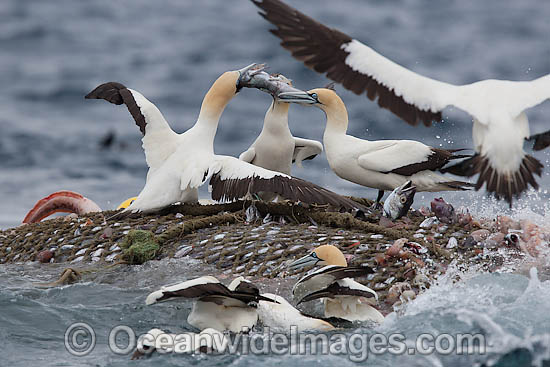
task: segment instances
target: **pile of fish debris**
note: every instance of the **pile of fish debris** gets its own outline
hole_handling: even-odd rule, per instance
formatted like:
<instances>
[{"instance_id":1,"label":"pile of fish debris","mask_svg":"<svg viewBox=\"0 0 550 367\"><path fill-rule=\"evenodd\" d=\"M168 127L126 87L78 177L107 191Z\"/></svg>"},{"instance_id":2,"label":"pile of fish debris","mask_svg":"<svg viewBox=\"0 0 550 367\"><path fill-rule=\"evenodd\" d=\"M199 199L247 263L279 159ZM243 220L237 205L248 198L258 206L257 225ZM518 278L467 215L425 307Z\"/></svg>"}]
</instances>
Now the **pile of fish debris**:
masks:
<instances>
[{"instance_id":1,"label":"pile of fish debris","mask_svg":"<svg viewBox=\"0 0 550 367\"><path fill-rule=\"evenodd\" d=\"M243 201L227 204L174 206L154 215L133 215L109 219L115 212L92 213L79 217L72 215L21 226L0 232L0 263L65 263L72 268L90 265L134 264L154 259L187 257L203 261L216 267L221 275L243 275L260 278L299 276L288 271L285 265L295 258L303 256L317 245L330 244L339 247L346 256L350 265L371 266L376 272L361 281L379 293L382 303L389 307L414 297L421 290L429 287L431 280L444 273L451 263L465 267L476 264L487 271L509 271L520 259L539 256L546 253L550 232L528 221L515 221L505 216L489 219L472 217L464 207L457 210L442 199L435 199L429 207L410 211L406 217L392 221L375 213L359 218L349 213L332 212L326 207L287 203L274 203ZM130 243L132 238L145 238L148 257L132 256L140 251L140 244ZM352 198L365 205L372 205L368 199Z\"/></svg>"}]
</instances>

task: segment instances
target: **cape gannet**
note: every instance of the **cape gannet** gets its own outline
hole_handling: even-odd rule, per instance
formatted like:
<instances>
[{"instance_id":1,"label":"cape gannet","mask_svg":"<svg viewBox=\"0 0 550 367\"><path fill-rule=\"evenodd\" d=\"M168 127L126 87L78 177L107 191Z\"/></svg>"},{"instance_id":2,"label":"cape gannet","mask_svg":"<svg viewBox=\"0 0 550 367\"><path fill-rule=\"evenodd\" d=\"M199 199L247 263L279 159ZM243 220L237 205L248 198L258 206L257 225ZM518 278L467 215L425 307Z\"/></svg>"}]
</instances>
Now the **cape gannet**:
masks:
<instances>
[{"instance_id":1,"label":"cape gannet","mask_svg":"<svg viewBox=\"0 0 550 367\"><path fill-rule=\"evenodd\" d=\"M378 189L377 206L383 195L385 190L393 190L410 180L415 187L417 191L444 191L465 190L472 184L445 177L434 172L444 167L451 160L466 157L462 155L455 155L455 150L448 150L431 147L417 141L407 140L391 140L369 141L347 135L348 121L348 115L345 105L339 96L332 89L318 88L308 92L310 99L305 98L301 92L284 92L279 95L280 99L312 105L318 107L326 113L326 124L323 140L328 162L332 170L340 177L346 180L365 186Z\"/></svg>"},{"instance_id":2,"label":"cape gannet","mask_svg":"<svg viewBox=\"0 0 550 367\"><path fill-rule=\"evenodd\" d=\"M274 171L280 172L290 175L292 163L296 163L300 167L302 167L302 160L312 159L323 151L323 146L319 141L293 137L288 125L288 118L289 104L281 101L274 95L273 100L265 115L263 127L261 133L248 149L239 156L240 160ZM272 77L292 87L292 82L281 74Z\"/></svg>"},{"instance_id":3,"label":"cape gannet","mask_svg":"<svg viewBox=\"0 0 550 367\"><path fill-rule=\"evenodd\" d=\"M293 306L285 299L281 296L269 293L264 293L261 295L272 299L277 302L268 302L260 300L257 309L260 321L264 326L268 326L273 331L289 332L292 327L296 327L298 332L307 331L330 331L336 329L333 325L326 321L305 315Z\"/></svg>"},{"instance_id":4,"label":"cape gannet","mask_svg":"<svg viewBox=\"0 0 550 367\"><path fill-rule=\"evenodd\" d=\"M303 61L305 65L335 81L357 94L365 93L370 100L378 99L378 106L388 109L411 125L416 125L422 121L427 127L434 121L442 121L442 110L448 106L454 106L470 114L473 119L472 136L476 155L463 164L456 167L452 173L468 176L479 174L475 189L479 189L485 184L488 193L494 193L498 199L503 198L511 204L514 196L518 196L531 185L535 189L539 188L534 175L541 175L543 166L538 160L523 151L524 139L529 137L529 125L525 110L541 103L550 98L550 74L531 81L485 80L466 85L455 85L424 77L393 62L359 41L335 29L329 28L278 0L252 0L262 11L261 15L278 28L270 31L282 40L281 45L290 51L295 58Z\"/></svg>"},{"instance_id":5,"label":"cape gannet","mask_svg":"<svg viewBox=\"0 0 550 367\"><path fill-rule=\"evenodd\" d=\"M180 297L198 299L193 303L192 310L187 319L189 324L201 330L208 328L213 328L220 331L228 330L236 333L251 329L258 322L258 314L256 308L259 301L274 302L269 298L260 295L258 288L241 277L236 278L227 287L211 276L205 276L169 286L165 286L147 296L146 303L148 305Z\"/></svg>"},{"instance_id":6,"label":"cape gannet","mask_svg":"<svg viewBox=\"0 0 550 367\"><path fill-rule=\"evenodd\" d=\"M86 99L103 99L118 105L125 104L143 134L142 141L149 169L145 185L135 201L122 212L150 211L162 208L177 202L196 202L198 198L198 188L209 179L212 186L212 199L217 200L233 200L261 192L273 192L286 199L311 203L330 204L350 209L360 207L355 202L306 181L246 163L233 157L214 155L213 143L220 116L228 103L243 87L257 88L275 93L281 85L272 83L268 74L255 64L238 71L230 71L225 73L216 80L204 98L198 118L194 126L181 134L174 133L157 107L137 91L130 89L119 83L111 82L100 85L87 95Z\"/></svg>"},{"instance_id":7,"label":"cape gannet","mask_svg":"<svg viewBox=\"0 0 550 367\"><path fill-rule=\"evenodd\" d=\"M212 328L206 328L199 333L187 332L178 334L168 333L158 328L154 328L141 335L137 342L137 346L131 358L132 360L150 356L154 351L158 351L163 354L169 353L184 354L197 353L224 352L228 345L228 336Z\"/></svg>"},{"instance_id":8,"label":"cape gannet","mask_svg":"<svg viewBox=\"0 0 550 367\"><path fill-rule=\"evenodd\" d=\"M333 245L323 245L316 248L309 254L291 263L288 267L293 269L314 265L327 265L301 278L293 288L293 295L299 300L297 304L316 299L322 299L325 307L325 317L336 317L350 321L373 321L379 323L383 322L384 317L374 306L378 299L376 292L350 278L362 276L372 273L372 269L365 267L348 267L347 262L342 252Z\"/></svg>"}]
</instances>

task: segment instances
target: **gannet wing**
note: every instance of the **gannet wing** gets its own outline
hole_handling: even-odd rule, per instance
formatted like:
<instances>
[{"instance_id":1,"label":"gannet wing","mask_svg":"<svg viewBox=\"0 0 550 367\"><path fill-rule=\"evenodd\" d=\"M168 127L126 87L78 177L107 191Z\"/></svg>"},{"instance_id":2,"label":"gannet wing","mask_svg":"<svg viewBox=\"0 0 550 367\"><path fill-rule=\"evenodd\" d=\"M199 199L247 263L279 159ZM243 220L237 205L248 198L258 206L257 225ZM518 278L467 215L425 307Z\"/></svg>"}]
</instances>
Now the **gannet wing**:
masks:
<instances>
[{"instance_id":1,"label":"gannet wing","mask_svg":"<svg viewBox=\"0 0 550 367\"><path fill-rule=\"evenodd\" d=\"M361 205L351 200L307 181L286 175L282 173L268 170L242 161L230 156L215 156L211 167L209 171L211 175L210 183L213 200L222 201L232 201L263 192L271 192L289 200L315 204L327 204L348 209L355 209L368 210Z\"/></svg>"},{"instance_id":2,"label":"gannet wing","mask_svg":"<svg viewBox=\"0 0 550 367\"><path fill-rule=\"evenodd\" d=\"M537 151L542 150L549 146L550 146L550 130L548 131L530 136L527 140L529 141L533 141L533 150Z\"/></svg>"},{"instance_id":3,"label":"gannet wing","mask_svg":"<svg viewBox=\"0 0 550 367\"><path fill-rule=\"evenodd\" d=\"M227 295L230 291L214 277L210 276L204 276L198 278L168 286L164 286L160 289L149 294L146 299L146 304L148 305L167 300L180 297L187 298L198 298L210 295Z\"/></svg>"},{"instance_id":4,"label":"gannet wing","mask_svg":"<svg viewBox=\"0 0 550 367\"><path fill-rule=\"evenodd\" d=\"M450 160L467 157L464 155L453 155L454 151L430 147L419 142L406 140L397 141L380 142L379 146L373 145L372 150L363 154L358 157L358 163L363 169L387 173L394 173L406 176L410 176L421 171L428 170L433 171L438 170L447 164Z\"/></svg>"},{"instance_id":5,"label":"gannet wing","mask_svg":"<svg viewBox=\"0 0 550 367\"><path fill-rule=\"evenodd\" d=\"M531 81L512 81L508 82L509 86L506 93L510 93L510 97L506 99L506 106L509 110L511 115L515 117L521 114L525 110L533 107L550 99L550 74Z\"/></svg>"},{"instance_id":6,"label":"gannet wing","mask_svg":"<svg viewBox=\"0 0 550 367\"><path fill-rule=\"evenodd\" d=\"M265 301L272 302L271 298L263 297L257 292L250 291L249 288L231 290L220 282L215 278L211 276L205 276L169 286L163 286L160 290L153 292L147 296L146 301L147 305L176 298L198 298L204 301L208 301L222 304L235 305L235 303L227 299L237 300L245 304L252 302Z\"/></svg>"},{"instance_id":7,"label":"gannet wing","mask_svg":"<svg viewBox=\"0 0 550 367\"><path fill-rule=\"evenodd\" d=\"M134 90L130 89L119 83L113 82L109 82L100 85L84 97L87 99L103 99L111 103L118 105L125 104L140 130L143 135L142 142L146 157L147 164L150 169L148 179L151 172L159 168L167 158L177 149L178 141L178 135L170 127L158 108L140 93Z\"/></svg>"},{"instance_id":8,"label":"gannet wing","mask_svg":"<svg viewBox=\"0 0 550 367\"><path fill-rule=\"evenodd\" d=\"M309 301L321 298L334 298L337 296L353 296L377 299L379 298L376 292L368 287L353 280L348 278L342 279L332 283L327 287L318 291L310 293L299 300L298 304Z\"/></svg>"},{"instance_id":9,"label":"gannet wing","mask_svg":"<svg viewBox=\"0 0 550 367\"><path fill-rule=\"evenodd\" d=\"M296 163L297 166L301 168L303 160L309 160L314 158L323 151L323 146L320 142L313 140L294 137L295 145L293 156L293 163Z\"/></svg>"},{"instance_id":10,"label":"gannet wing","mask_svg":"<svg viewBox=\"0 0 550 367\"><path fill-rule=\"evenodd\" d=\"M250 147L249 149L239 155L239 160L249 163L253 163L252 162L254 159L256 154L255 149L254 147Z\"/></svg>"},{"instance_id":11,"label":"gannet wing","mask_svg":"<svg viewBox=\"0 0 550 367\"><path fill-rule=\"evenodd\" d=\"M278 0L251 0L263 11L259 14L278 28L269 31L282 40L281 45L292 53L295 58L304 62L305 65L335 81L357 94L366 93L369 99L374 100L378 97L378 106L388 109L411 125L416 125L422 121L427 127L434 121L442 121L441 111L447 106L459 100L459 87L422 76L401 66L386 58L364 44L337 30L326 26Z\"/></svg>"},{"instance_id":12,"label":"gannet wing","mask_svg":"<svg viewBox=\"0 0 550 367\"><path fill-rule=\"evenodd\" d=\"M333 265L323 267L308 274L299 280L294 286L292 290L293 295L296 297L318 291L327 287L334 282L340 279L365 276L373 273L372 268L360 266L350 266L346 267Z\"/></svg>"}]
</instances>

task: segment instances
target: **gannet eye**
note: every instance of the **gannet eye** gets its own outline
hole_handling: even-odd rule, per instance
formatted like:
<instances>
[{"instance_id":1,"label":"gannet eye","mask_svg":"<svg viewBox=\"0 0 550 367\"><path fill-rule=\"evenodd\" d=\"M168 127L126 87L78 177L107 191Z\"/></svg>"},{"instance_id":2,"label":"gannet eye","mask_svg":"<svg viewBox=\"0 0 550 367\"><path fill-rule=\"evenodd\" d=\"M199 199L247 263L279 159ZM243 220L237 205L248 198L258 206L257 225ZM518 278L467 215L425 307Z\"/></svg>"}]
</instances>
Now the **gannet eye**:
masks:
<instances>
[{"instance_id":1,"label":"gannet eye","mask_svg":"<svg viewBox=\"0 0 550 367\"><path fill-rule=\"evenodd\" d=\"M312 257L317 258L318 258L317 254L314 252L312 252L311 255Z\"/></svg>"},{"instance_id":2,"label":"gannet eye","mask_svg":"<svg viewBox=\"0 0 550 367\"><path fill-rule=\"evenodd\" d=\"M315 99L318 99L318 97L317 93L312 93L311 96L312 97Z\"/></svg>"},{"instance_id":3,"label":"gannet eye","mask_svg":"<svg viewBox=\"0 0 550 367\"><path fill-rule=\"evenodd\" d=\"M404 204L406 201L406 197L401 197L400 200L400 202Z\"/></svg>"}]
</instances>

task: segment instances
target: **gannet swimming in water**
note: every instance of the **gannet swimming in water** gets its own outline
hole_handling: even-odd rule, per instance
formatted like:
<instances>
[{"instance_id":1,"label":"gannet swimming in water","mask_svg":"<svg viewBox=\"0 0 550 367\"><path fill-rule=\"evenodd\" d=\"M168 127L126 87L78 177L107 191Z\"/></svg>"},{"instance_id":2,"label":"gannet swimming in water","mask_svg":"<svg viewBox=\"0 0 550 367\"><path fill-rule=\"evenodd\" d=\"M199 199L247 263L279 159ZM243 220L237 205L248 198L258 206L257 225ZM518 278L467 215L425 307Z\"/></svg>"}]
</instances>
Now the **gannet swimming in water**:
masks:
<instances>
[{"instance_id":1,"label":"gannet swimming in water","mask_svg":"<svg viewBox=\"0 0 550 367\"><path fill-rule=\"evenodd\" d=\"M373 272L369 267L348 267L346 259L339 249L331 245L323 245L316 248L309 254L291 263L288 267L293 269L314 265L327 265L301 278L293 288L293 295L299 300L297 304L316 299L322 299L325 307L325 317L336 317L351 321L373 321L379 323L383 322L384 317L374 306L378 299L376 292L369 288L355 281L350 277L363 276Z\"/></svg>"},{"instance_id":2,"label":"gannet swimming in water","mask_svg":"<svg viewBox=\"0 0 550 367\"><path fill-rule=\"evenodd\" d=\"M323 146L319 141L293 137L288 125L288 119L289 103L280 101L275 94L273 100L265 115L264 123L261 133L248 149L239 156L240 160L274 171L280 172L290 175L292 163L295 162L300 168L302 160L312 159L323 151ZM282 75L275 75L274 78L290 86L292 85L291 81Z\"/></svg>"},{"instance_id":3,"label":"gannet swimming in water","mask_svg":"<svg viewBox=\"0 0 550 367\"><path fill-rule=\"evenodd\" d=\"M335 81L357 94L365 92L370 100L378 99L378 106L388 109L411 125L416 125L422 121L427 127L434 121L442 121L442 110L448 106L454 106L470 114L473 120L472 136L476 155L463 164L456 167L452 173L468 176L479 174L475 189L479 189L485 184L488 192L511 203L514 196L518 196L531 185L535 189L539 188L534 175L541 175L543 166L538 160L523 151L524 139L529 138L529 125L525 110L541 103L550 98L550 74L531 81L485 80L466 85L455 85L424 77L393 62L359 41L335 29L329 28L278 0L252 0L263 11L262 16L278 28L270 31L282 40L281 45L292 52L293 56L302 61L309 67Z\"/></svg>"},{"instance_id":4,"label":"gannet swimming in water","mask_svg":"<svg viewBox=\"0 0 550 367\"><path fill-rule=\"evenodd\" d=\"M305 98L301 92L286 92L279 95L280 100L285 100L305 103L318 107L326 113L326 124L323 140L328 162L332 170L340 177L346 180L365 186L378 189L379 193L376 201L377 205L386 190L393 190L409 181L416 187L416 191L433 191L466 190L471 184L446 177L434 172L444 167L450 160L465 157L461 155L455 155L453 150L448 150L431 147L417 141L407 140L390 140L370 141L357 138L347 134L348 122L348 115L345 105L341 99L333 90L325 88L318 88L308 92L311 99Z\"/></svg>"},{"instance_id":5,"label":"gannet swimming in water","mask_svg":"<svg viewBox=\"0 0 550 367\"><path fill-rule=\"evenodd\" d=\"M214 155L213 143L220 117L229 101L244 87L259 88L272 93L282 85L271 82L269 75L258 65L254 64L241 70L226 72L216 80L204 98L198 118L194 126L181 134L174 133L157 107L138 92L118 83L111 82L100 85L87 95L86 99L103 99L118 105L125 104L144 136L142 140L147 162L149 169L145 186L136 199L122 212L150 211L162 208L177 202L196 202L198 198L198 188L209 179L212 186L212 199L217 200L234 200L260 192L273 192L286 199L311 203L330 204L350 209L360 207L355 202L306 181L246 163L233 157Z\"/></svg>"},{"instance_id":6,"label":"gannet swimming in water","mask_svg":"<svg viewBox=\"0 0 550 367\"><path fill-rule=\"evenodd\" d=\"M176 334L174 333L169 333L157 328L153 328L146 333L141 335L137 342L137 348L130 359L139 359L146 356L149 356L156 350L164 354L169 353L184 354L195 353L224 352L228 345L228 336L217 330L212 328L207 328L198 333L188 332Z\"/></svg>"},{"instance_id":7,"label":"gannet swimming in water","mask_svg":"<svg viewBox=\"0 0 550 367\"><path fill-rule=\"evenodd\" d=\"M257 305L259 301L273 302L274 301L261 295L257 287L242 277L235 278L227 287L211 276L205 276L162 288L148 295L145 304L150 305L158 302L181 297L198 299L193 303L192 310L187 319L189 324L201 330L208 328L213 328L220 331L228 330L237 333L251 329L258 321Z\"/></svg>"},{"instance_id":8,"label":"gannet swimming in water","mask_svg":"<svg viewBox=\"0 0 550 367\"><path fill-rule=\"evenodd\" d=\"M308 316L303 314L297 309L291 305L288 301L281 296L269 293L263 293L262 296L272 299L277 302L268 302L260 300L257 309L260 321L264 326L268 326L271 330L276 331L286 332L290 331L291 327L296 327L299 332L310 330L321 331L328 331L336 329L333 325L326 321Z\"/></svg>"}]
</instances>

